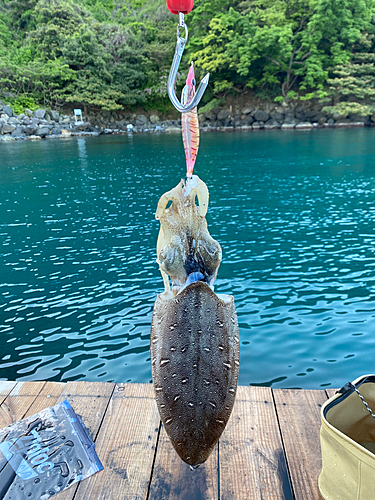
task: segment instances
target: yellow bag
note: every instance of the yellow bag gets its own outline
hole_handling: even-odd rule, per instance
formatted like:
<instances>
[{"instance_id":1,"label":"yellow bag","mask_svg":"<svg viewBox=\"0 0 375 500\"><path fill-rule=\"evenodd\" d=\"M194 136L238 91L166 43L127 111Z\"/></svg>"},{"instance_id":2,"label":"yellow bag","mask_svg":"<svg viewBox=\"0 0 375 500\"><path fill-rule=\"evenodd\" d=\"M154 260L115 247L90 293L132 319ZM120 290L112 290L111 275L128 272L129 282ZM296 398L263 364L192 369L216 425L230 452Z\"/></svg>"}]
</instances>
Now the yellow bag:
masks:
<instances>
[{"instance_id":1,"label":"yellow bag","mask_svg":"<svg viewBox=\"0 0 375 500\"><path fill-rule=\"evenodd\" d=\"M320 493L325 500L375 500L375 375L368 375L357 378L353 383L348 383L322 406L321 413L321 427L320 436L322 456L322 469L318 482Z\"/></svg>"}]
</instances>

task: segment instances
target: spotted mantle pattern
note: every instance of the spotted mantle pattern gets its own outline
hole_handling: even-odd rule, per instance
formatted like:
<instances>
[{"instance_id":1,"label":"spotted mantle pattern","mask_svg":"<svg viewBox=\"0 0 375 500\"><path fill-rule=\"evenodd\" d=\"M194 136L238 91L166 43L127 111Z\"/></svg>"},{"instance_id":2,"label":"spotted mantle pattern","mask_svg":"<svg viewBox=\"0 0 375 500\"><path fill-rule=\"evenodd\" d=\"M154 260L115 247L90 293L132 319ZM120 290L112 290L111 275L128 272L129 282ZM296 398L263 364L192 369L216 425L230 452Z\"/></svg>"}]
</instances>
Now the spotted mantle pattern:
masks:
<instances>
[{"instance_id":1,"label":"spotted mantle pattern","mask_svg":"<svg viewBox=\"0 0 375 500\"><path fill-rule=\"evenodd\" d=\"M190 465L197 466L206 460L215 446L229 419L235 399L239 367L239 337L238 322L233 297L224 302L211 289L206 283L199 281L191 284L175 297L164 299L163 294L159 295L155 303L151 329L151 353L152 373L156 400L160 415L166 431L175 449L181 458Z\"/></svg>"}]
</instances>

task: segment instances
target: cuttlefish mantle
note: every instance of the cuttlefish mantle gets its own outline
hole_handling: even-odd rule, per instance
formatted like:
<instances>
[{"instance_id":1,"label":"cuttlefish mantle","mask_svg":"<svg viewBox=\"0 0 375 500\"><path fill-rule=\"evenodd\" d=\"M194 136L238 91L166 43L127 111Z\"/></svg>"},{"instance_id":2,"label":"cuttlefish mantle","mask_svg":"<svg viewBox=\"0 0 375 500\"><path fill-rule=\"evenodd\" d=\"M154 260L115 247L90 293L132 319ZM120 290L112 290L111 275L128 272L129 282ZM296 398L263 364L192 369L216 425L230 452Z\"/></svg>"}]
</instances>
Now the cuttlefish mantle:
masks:
<instances>
[{"instance_id":1,"label":"cuttlefish mantle","mask_svg":"<svg viewBox=\"0 0 375 500\"><path fill-rule=\"evenodd\" d=\"M206 184L198 176L194 175L185 182L182 180L176 187L162 195L157 206L156 217L160 222L161 226L157 243L157 260L164 282L166 294L170 293L169 275L172 282L172 292L174 296L183 290L187 285L196 281L203 281L212 286L215 280L222 257L221 246L209 234L205 217L208 209L209 195Z\"/></svg>"}]
</instances>

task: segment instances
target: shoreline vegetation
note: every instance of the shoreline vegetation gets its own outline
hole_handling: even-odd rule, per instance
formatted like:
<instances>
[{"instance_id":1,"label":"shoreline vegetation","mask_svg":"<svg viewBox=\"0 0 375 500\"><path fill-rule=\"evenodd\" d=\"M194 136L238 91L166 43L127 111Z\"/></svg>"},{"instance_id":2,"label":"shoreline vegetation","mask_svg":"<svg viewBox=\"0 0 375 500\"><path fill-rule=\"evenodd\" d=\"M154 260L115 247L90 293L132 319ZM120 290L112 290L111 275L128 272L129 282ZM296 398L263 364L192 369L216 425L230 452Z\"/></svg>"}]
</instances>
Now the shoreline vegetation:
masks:
<instances>
[{"instance_id":1,"label":"shoreline vegetation","mask_svg":"<svg viewBox=\"0 0 375 500\"><path fill-rule=\"evenodd\" d=\"M82 122L77 122L73 114L66 114L40 108L34 111L28 109L17 115L11 107L0 101L0 142L10 142L16 140L34 140L56 138L65 138L75 136L92 136L118 134L151 133L181 133L181 119L166 119L154 113L145 114L113 112L109 112L84 116ZM232 131L285 130L308 130L317 128L370 127L375 126L375 116L343 115L324 112L319 104L312 107L301 106L291 107L278 106L271 103L263 103L262 109L249 104L242 107L238 105L222 108L215 108L207 112L199 112L200 131L219 131L228 132Z\"/></svg>"},{"instance_id":2,"label":"shoreline vegetation","mask_svg":"<svg viewBox=\"0 0 375 500\"><path fill-rule=\"evenodd\" d=\"M316 123L320 126L343 126L347 123L372 124L375 111L375 0L195 0L194 10L185 17L189 30L189 38L179 71L177 83L177 95L184 84L190 61L194 61L198 83L206 72L210 72L210 83L203 97L200 111L202 128L244 127L259 128L303 128L302 123ZM20 117L27 110L50 109L66 118L73 108L81 108L90 126L111 129L114 122L134 126L134 132L145 128L146 122L137 123L134 114L148 118L149 130L165 128L162 122L176 122L179 117L169 101L167 93L167 79L175 48L177 17L169 13L164 0L0 0L0 98ZM266 112L273 119L254 119L254 112ZM242 109L250 105L255 109L243 114ZM159 116L159 122L151 122L151 116Z\"/></svg>"}]
</instances>

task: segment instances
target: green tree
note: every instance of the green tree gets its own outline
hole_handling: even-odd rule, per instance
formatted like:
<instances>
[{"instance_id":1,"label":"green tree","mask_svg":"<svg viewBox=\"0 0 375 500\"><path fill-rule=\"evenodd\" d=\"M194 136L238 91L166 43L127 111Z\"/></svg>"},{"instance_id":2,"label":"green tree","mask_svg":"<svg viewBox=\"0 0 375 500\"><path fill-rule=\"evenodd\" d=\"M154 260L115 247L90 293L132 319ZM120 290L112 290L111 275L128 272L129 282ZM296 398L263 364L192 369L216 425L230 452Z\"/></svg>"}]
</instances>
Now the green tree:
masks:
<instances>
[{"instance_id":1,"label":"green tree","mask_svg":"<svg viewBox=\"0 0 375 500\"><path fill-rule=\"evenodd\" d=\"M145 98L138 91L146 83L147 78L142 68L144 64L142 52L138 47L136 42L128 31L121 27L102 24L93 26L93 30L87 30L78 37L74 36L67 39L62 49L64 59L75 72L77 78L67 86L64 92L68 102L81 102L108 110L120 109L124 107L135 104Z\"/></svg>"},{"instance_id":2,"label":"green tree","mask_svg":"<svg viewBox=\"0 0 375 500\"><path fill-rule=\"evenodd\" d=\"M70 0L39 0L34 10L33 15L35 23L35 29L29 33L29 37L32 43L36 45L42 57L49 59L58 58L63 55L63 48L67 39L72 36L80 37L91 23L89 14L81 5Z\"/></svg>"},{"instance_id":3,"label":"green tree","mask_svg":"<svg viewBox=\"0 0 375 500\"><path fill-rule=\"evenodd\" d=\"M374 0L244 0L238 6L216 16L209 24L208 34L202 38L202 47L194 53L197 64L205 70L215 71L215 91L233 87L233 82L238 82L252 88L266 87L267 88L278 87L283 99L304 95L310 89L322 91L328 75L327 69L330 64L348 59L351 46L368 26L374 9ZM305 97L312 97L317 94L309 94Z\"/></svg>"},{"instance_id":4,"label":"green tree","mask_svg":"<svg viewBox=\"0 0 375 500\"><path fill-rule=\"evenodd\" d=\"M60 106L67 102L81 102L90 106L113 110L141 104L147 108L156 107L165 110L170 106L167 94L166 82L175 47L177 18L169 13L163 0L0 0L0 84L2 90L9 90L19 97L24 93L25 98ZM204 95L221 99L226 92L242 92L250 87L260 95L282 99L307 99L330 91L336 106L357 98L362 105L371 106L373 82L373 33L374 0L196 0L194 10L185 18L189 28L189 39L180 70L180 80L184 82L190 60L195 60L197 81L208 70L211 74L211 89Z\"/></svg>"},{"instance_id":5,"label":"green tree","mask_svg":"<svg viewBox=\"0 0 375 500\"><path fill-rule=\"evenodd\" d=\"M9 91L16 96L22 95L28 97L34 98L45 105L55 106L61 103L60 90L66 83L74 77L73 73L67 65L58 60L51 60L46 62L37 59L22 66L4 57L0 59L0 87L2 90Z\"/></svg>"},{"instance_id":6,"label":"green tree","mask_svg":"<svg viewBox=\"0 0 375 500\"><path fill-rule=\"evenodd\" d=\"M353 44L352 53L349 61L343 64L340 64L331 69L331 76L328 80L330 87L330 95L332 96L333 104L324 108L327 112L336 113L343 115L353 114L365 116L375 112L375 69L374 38L375 26L372 25L371 33L366 33L362 35L359 41Z\"/></svg>"}]
</instances>

